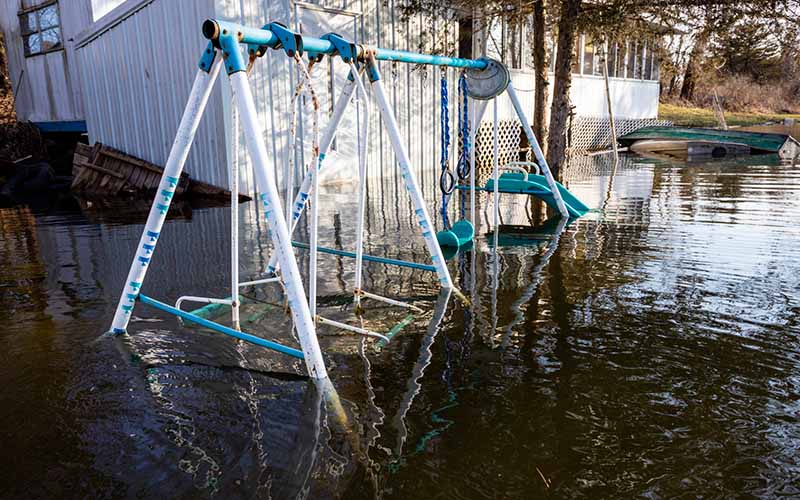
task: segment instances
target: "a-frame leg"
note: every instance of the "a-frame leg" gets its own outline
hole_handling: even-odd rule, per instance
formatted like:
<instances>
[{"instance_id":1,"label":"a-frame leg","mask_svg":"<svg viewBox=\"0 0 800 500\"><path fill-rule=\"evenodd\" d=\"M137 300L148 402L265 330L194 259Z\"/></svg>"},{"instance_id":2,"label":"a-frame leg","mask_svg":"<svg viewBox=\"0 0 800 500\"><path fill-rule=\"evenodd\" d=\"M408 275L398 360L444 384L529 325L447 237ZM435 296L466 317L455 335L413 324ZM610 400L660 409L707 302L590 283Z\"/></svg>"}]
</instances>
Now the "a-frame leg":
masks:
<instances>
[{"instance_id":1,"label":"a-frame leg","mask_svg":"<svg viewBox=\"0 0 800 500\"><path fill-rule=\"evenodd\" d=\"M523 130L527 137L543 175L544 175L562 217L569 218L569 213L563 200L559 190L538 142L525 115L520 101L512 84L510 82L506 90L522 126Z\"/></svg>"},{"instance_id":2,"label":"a-frame leg","mask_svg":"<svg viewBox=\"0 0 800 500\"><path fill-rule=\"evenodd\" d=\"M221 58L212 56L207 59L206 69L201 68L197 74L162 176L157 193L149 213L145 227L139 242L137 252L131 265L112 323L111 333L121 334L126 331L137 296L144 280L153 253L187 157L212 89L222 66Z\"/></svg>"},{"instance_id":3,"label":"a-frame leg","mask_svg":"<svg viewBox=\"0 0 800 500\"><path fill-rule=\"evenodd\" d=\"M422 194L411 166L410 161L397 124L393 109L385 93L377 64L373 58L369 58L367 62L367 74L375 94L381 116L388 131L394 152L401 170L401 175L409 192L414 210L434 266L437 272L440 283L443 288L453 288L452 280L440 247L435 237L434 229Z\"/></svg>"},{"instance_id":4,"label":"a-frame leg","mask_svg":"<svg viewBox=\"0 0 800 500\"><path fill-rule=\"evenodd\" d=\"M260 191L259 195L264 207L264 214L271 230L270 234L283 274L283 280L289 305L305 359L309 375L313 378L321 379L327 376L308 302L306 298L298 267L291 245L291 238L281 205L273 172L268 166L267 152L251 90L245 71L237 70L228 75L236 98L237 107Z\"/></svg>"}]
</instances>

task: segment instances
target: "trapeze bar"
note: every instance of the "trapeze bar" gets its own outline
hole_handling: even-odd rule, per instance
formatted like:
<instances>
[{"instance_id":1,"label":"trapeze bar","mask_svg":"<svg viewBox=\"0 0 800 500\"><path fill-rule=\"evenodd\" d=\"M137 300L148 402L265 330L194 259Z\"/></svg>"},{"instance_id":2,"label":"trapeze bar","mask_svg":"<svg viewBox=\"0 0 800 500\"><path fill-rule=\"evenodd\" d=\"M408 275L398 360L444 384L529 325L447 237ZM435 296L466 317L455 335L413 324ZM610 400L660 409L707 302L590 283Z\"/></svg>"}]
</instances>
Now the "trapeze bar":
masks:
<instances>
[{"instance_id":1,"label":"trapeze bar","mask_svg":"<svg viewBox=\"0 0 800 500\"><path fill-rule=\"evenodd\" d=\"M412 262L364 254L363 259L367 261L416 269L433 272L437 272L435 266ZM357 257L355 253L334 249L318 246L317 249L320 252L344 257L353 258ZM292 246L306 250L310 250L310 245L300 242L292 241Z\"/></svg>"},{"instance_id":2,"label":"trapeze bar","mask_svg":"<svg viewBox=\"0 0 800 500\"><path fill-rule=\"evenodd\" d=\"M464 68L485 69L489 63L483 59L467 59L417 53L413 52L363 46L357 47L359 59L366 57L368 53L374 53L375 59L408 63ZM203 35L208 39L215 42L220 36L235 35L240 43L261 47L268 47L274 49L281 48L282 44L278 35L266 27L260 29L247 27L238 24L220 20L206 20L203 24ZM298 49L309 53L332 55L337 54L336 45L330 40L306 36L302 36Z\"/></svg>"},{"instance_id":3,"label":"trapeze bar","mask_svg":"<svg viewBox=\"0 0 800 500\"><path fill-rule=\"evenodd\" d=\"M274 342L224 326L171 306L146 296L140 293L138 296L138 300L145 304L174 315L184 320L195 323L223 334L272 350L300 359L304 359L303 351Z\"/></svg>"}]
</instances>

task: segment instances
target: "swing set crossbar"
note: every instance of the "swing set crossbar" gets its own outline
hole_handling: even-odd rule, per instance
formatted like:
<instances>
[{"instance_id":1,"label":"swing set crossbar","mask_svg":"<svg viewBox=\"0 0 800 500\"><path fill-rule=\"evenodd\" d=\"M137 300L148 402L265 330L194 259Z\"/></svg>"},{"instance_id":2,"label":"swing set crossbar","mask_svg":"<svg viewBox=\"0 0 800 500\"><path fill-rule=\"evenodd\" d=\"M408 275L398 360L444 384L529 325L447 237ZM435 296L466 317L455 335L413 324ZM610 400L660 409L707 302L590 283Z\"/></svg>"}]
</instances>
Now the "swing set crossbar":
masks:
<instances>
[{"instance_id":1,"label":"swing set crossbar","mask_svg":"<svg viewBox=\"0 0 800 500\"><path fill-rule=\"evenodd\" d=\"M363 260L378 263L397 266L433 272L437 272L435 266L402 260L363 254ZM317 246L317 251L323 253L351 258L356 258L356 254L352 252ZM310 245L302 242L292 241L294 247L306 250L310 250Z\"/></svg>"},{"instance_id":2,"label":"swing set crossbar","mask_svg":"<svg viewBox=\"0 0 800 500\"><path fill-rule=\"evenodd\" d=\"M287 39L281 40L284 30L277 34L273 31L281 29L272 25L267 25L262 28L254 28L216 19L209 19L203 23L203 33L206 38L212 41L218 39L221 35L236 34L239 42L250 46L255 51L263 47L274 49L292 50L286 44ZM460 68L485 69L489 64L487 60L481 59L470 59L418 53L414 52L366 46L358 44L355 48L357 58L362 61L370 54L377 60ZM301 53L306 52L313 54L336 55L347 56L341 53L334 40L301 35L300 42L291 41L297 45L296 50Z\"/></svg>"},{"instance_id":3,"label":"swing set crossbar","mask_svg":"<svg viewBox=\"0 0 800 500\"><path fill-rule=\"evenodd\" d=\"M185 320L213 330L220 333L272 350L300 359L304 359L304 355L302 351L246 333L242 332L179 309L139 293L138 300L142 303L173 315Z\"/></svg>"}]
</instances>

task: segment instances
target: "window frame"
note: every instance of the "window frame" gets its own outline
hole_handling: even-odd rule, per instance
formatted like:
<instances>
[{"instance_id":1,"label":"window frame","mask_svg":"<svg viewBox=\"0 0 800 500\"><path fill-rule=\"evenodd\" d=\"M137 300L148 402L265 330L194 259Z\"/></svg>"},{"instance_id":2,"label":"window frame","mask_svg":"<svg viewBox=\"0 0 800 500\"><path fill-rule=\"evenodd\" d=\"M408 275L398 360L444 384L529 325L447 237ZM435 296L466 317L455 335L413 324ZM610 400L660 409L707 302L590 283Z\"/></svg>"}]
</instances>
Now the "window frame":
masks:
<instances>
[{"instance_id":1,"label":"window frame","mask_svg":"<svg viewBox=\"0 0 800 500\"><path fill-rule=\"evenodd\" d=\"M23 44L23 50L25 58L34 57L64 50L64 39L61 20L60 6L58 0L48 0L37 5L20 10L17 14L20 28L20 34ZM42 32L57 29L59 41L58 46L34 52L28 52L28 39L32 36L37 35L40 39L40 48L42 43ZM57 24L43 28L41 27L38 12L54 5L57 18ZM28 23L23 23L23 19L32 14L35 14L36 24L35 30L27 31L23 29Z\"/></svg>"}]
</instances>

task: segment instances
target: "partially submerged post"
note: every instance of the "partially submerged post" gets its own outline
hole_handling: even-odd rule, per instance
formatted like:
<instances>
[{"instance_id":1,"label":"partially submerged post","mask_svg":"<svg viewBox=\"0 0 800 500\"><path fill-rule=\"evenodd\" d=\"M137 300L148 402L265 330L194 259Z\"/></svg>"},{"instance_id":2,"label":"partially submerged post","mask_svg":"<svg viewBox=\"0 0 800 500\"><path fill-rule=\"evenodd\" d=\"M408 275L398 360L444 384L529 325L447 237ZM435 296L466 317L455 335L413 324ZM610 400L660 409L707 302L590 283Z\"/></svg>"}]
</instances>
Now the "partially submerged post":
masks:
<instances>
[{"instance_id":1,"label":"partially submerged post","mask_svg":"<svg viewBox=\"0 0 800 500\"><path fill-rule=\"evenodd\" d=\"M608 41L606 41L602 48L603 52L602 56L603 62L602 66L604 79L606 99L609 118L610 132L610 140L615 161L618 161L619 156L618 152L617 137L612 102L608 72Z\"/></svg>"}]
</instances>

